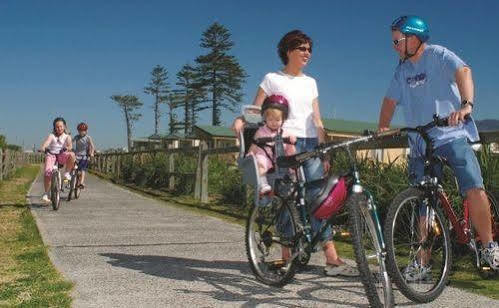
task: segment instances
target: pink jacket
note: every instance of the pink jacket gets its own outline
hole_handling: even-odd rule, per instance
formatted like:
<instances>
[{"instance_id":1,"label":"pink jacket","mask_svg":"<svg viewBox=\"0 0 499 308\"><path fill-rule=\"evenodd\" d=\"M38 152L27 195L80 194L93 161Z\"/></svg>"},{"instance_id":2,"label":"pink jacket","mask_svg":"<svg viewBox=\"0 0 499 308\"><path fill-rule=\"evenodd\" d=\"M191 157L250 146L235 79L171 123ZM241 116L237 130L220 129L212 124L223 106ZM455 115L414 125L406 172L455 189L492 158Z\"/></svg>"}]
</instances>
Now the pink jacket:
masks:
<instances>
[{"instance_id":1,"label":"pink jacket","mask_svg":"<svg viewBox=\"0 0 499 308\"><path fill-rule=\"evenodd\" d=\"M260 146L252 145L249 151L250 155L254 155L256 157L257 161L260 165L265 166L266 170L267 170L273 167L273 162L268 157L274 157L272 149L270 146L267 146L262 149ZM265 137L275 137L277 134L277 132L272 130L265 125L265 126L259 128L255 134L254 139ZM284 144L285 155L291 155L295 154L295 146L291 144L285 143ZM293 137L285 131L283 131L283 137Z\"/></svg>"}]
</instances>

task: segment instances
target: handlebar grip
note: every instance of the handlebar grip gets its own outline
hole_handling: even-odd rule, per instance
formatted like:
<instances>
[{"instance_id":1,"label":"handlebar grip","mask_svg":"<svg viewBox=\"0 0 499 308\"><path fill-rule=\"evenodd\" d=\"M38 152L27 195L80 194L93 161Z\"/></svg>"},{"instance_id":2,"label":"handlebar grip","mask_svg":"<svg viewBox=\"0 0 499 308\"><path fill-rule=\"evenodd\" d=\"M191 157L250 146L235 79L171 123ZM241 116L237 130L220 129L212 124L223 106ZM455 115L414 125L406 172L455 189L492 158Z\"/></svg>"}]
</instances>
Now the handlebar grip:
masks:
<instances>
[{"instance_id":1,"label":"handlebar grip","mask_svg":"<svg viewBox=\"0 0 499 308\"><path fill-rule=\"evenodd\" d=\"M439 118L439 117L435 115L434 117L435 125L441 127L449 126L449 119L448 117L444 118ZM471 117L468 113L464 118L464 123L465 123L470 120L471 120Z\"/></svg>"},{"instance_id":2,"label":"handlebar grip","mask_svg":"<svg viewBox=\"0 0 499 308\"><path fill-rule=\"evenodd\" d=\"M254 142L258 145L266 145L267 143L271 143L276 141L276 137L262 137L254 139ZM284 137L283 139L282 137L283 143L292 144L290 138L291 137Z\"/></svg>"}]
</instances>

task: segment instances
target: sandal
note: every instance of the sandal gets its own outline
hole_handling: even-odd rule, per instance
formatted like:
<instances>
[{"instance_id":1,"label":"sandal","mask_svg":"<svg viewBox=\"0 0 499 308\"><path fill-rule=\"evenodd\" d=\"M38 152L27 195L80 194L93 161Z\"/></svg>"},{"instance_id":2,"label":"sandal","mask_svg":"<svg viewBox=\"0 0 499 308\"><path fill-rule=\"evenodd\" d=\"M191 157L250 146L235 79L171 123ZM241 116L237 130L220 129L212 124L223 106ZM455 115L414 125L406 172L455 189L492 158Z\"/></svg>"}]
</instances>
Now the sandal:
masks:
<instances>
[{"instance_id":1,"label":"sandal","mask_svg":"<svg viewBox=\"0 0 499 308\"><path fill-rule=\"evenodd\" d=\"M326 264L326 266L324 269L324 273L326 276L330 276L332 277L337 276L352 277L356 277L360 275L357 269L357 268L351 266L346 263L344 263L340 265Z\"/></svg>"},{"instance_id":2,"label":"sandal","mask_svg":"<svg viewBox=\"0 0 499 308\"><path fill-rule=\"evenodd\" d=\"M274 271L279 271L283 274L287 271L289 267L287 265L285 260L283 259L279 259L273 261L265 262L269 270Z\"/></svg>"}]
</instances>

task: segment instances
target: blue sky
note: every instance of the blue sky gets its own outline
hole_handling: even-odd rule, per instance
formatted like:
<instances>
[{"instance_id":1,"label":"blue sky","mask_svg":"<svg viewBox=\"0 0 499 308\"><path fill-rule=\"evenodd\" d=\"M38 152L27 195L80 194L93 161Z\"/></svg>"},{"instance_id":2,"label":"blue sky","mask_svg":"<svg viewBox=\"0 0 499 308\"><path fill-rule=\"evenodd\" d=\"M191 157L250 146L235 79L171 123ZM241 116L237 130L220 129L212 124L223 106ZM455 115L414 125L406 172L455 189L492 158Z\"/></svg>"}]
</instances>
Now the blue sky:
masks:
<instances>
[{"instance_id":1,"label":"blue sky","mask_svg":"<svg viewBox=\"0 0 499 308\"><path fill-rule=\"evenodd\" d=\"M147 136L153 132L152 97L142 93L154 65L160 64L168 68L170 84L175 84L175 76L182 65L193 62L195 57L205 52L198 46L202 32L216 20L230 30L235 45L233 52L249 75L244 87L245 103L251 103L263 74L282 68L276 53L276 44L283 34L298 27L314 39L314 53L306 72L318 81L322 116L373 122L377 122L380 104L398 60L391 47L389 25L394 18L403 14L416 14L426 19L430 27L432 43L443 45L455 52L472 67L475 81L476 118L499 119L497 84L499 68L498 1L303 1L113 1L4 1L0 3L0 134L6 135L9 142L31 147L34 143L38 146L49 132L52 119L59 115L64 115L73 131L78 121L89 122L90 132L100 149L122 146L126 143L125 125L121 113L109 98L112 94L127 93L137 94L144 103L143 118L135 125L134 136ZM234 114L224 113L224 124L230 124ZM165 115L161 120L161 130L166 132L167 124ZM205 114L203 124L209 124L210 114ZM395 119L401 124L401 118L398 114Z\"/></svg>"}]
</instances>

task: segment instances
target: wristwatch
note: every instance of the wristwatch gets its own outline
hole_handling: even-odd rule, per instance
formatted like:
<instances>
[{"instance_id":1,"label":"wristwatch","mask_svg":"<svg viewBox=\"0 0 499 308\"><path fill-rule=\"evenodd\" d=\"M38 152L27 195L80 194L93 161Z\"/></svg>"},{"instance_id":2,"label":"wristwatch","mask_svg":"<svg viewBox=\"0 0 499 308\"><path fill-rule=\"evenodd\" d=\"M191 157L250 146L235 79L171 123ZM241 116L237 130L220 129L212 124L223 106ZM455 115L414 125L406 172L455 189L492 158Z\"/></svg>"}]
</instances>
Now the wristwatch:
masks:
<instances>
[{"instance_id":1,"label":"wristwatch","mask_svg":"<svg viewBox=\"0 0 499 308\"><path fill-rule=\"evenodd\" d=\"M467 100L463 100L461 103L461 106L464 107L469 104L469 106L470 104L472 111L474 106L473 102Z\"/></svg>"}]
</instances>

